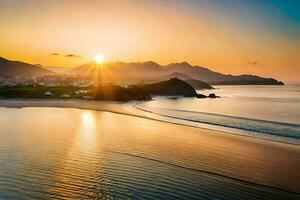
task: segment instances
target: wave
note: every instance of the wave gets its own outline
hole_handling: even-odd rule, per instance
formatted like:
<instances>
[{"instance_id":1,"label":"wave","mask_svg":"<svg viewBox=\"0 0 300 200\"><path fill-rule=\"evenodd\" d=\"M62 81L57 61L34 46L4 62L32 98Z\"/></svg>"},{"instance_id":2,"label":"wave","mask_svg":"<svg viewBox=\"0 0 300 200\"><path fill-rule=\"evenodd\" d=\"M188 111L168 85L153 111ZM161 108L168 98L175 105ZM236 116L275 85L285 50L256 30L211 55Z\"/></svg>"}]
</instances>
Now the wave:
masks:
<instances>
[{"instance_id":1,"label":"wave","mask_svg":"<svg viewBox=\"0 0 300 200\"><path fill-rule=\"evenodd\" d=\"M105 150L108 152L121 155L132 157L139 159L145 160L162 164L177 168L182 170L193 171L206 174L210 176L215 176L213 177L224 179L228 179L232 181L238 182L239 184L243 184L250 185L258 187L263 187L267 189L278 190L284 192L300 195L300 193L293 191L288 190L278 187L270 186L258 183L250 182L252 181L247 181L242 179L236 178L218 173L204 170L199 169L195 169L180 165L152 158L128 153L121 152L113 150Z\"/></svg>"},{"instance_id":2,"label":"wave","mask_svg":"<svg viewBox=\"0 0 300 200\"><path fill-rule=\"evenodd\" d=\"M249 118L210 113L194 111L163 108L158 108L150 107L140 104L135 104L133 107L141 111L146 112L157 115L163 117L191 122L224 127L228 128L241 130L245 131L252 136L260 136L265 139L266 133L269 137L269 139L273 139L285 142L296 143L300 143L300 125L296 124L280 122ZM260 135L254 134L252 133L260 133ZM275 138L274 136L279 136Z\"/></svg>"}]
</instances>

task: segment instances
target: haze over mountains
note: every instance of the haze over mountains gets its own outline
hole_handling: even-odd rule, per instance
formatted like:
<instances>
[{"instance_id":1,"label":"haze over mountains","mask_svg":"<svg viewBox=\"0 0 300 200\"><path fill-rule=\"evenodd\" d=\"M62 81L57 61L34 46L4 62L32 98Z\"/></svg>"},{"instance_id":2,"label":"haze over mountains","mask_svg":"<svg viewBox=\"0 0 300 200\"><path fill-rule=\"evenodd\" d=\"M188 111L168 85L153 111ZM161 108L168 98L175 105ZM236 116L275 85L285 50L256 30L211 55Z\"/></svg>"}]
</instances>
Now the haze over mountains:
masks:
<instances>
[{"instance_id":1,"label":"haze over mountains","mask_svg":"<svg viewBox=\"0 0 300 200\"><path fill-rule=\"evenodd\" d=\"M111 62L100 65L93 62L79 66L63 72L65 74L72 74L85 75L93 77L95 76L102 77L108 80L113 81L149 82L161 81L176 77L183 80L200 80L215 85L219 84L224 85L245 84L279 85L283 84L283 83L272 78L267 78L251 75L241 75L237 76L224 74L212 71L207 68L197 66L193 66L186 62L178 63L172 63L166 66L160 65L152 61L146 62L132 62L128 63L122 62ZM17 61L11 61L0 57L0 77L26 76L31 77L60 74L40 65L34 65Z\"/></svg>"},{"instance_id":2,"label":"haze over mountains","mask_svg":"<svg viewBox=\"0 0 300 200\"><path fill-rule=\"evenodd\" d=\"M152 61L146 62L132 62L128 63L122 62L118 62L106 63L103 69L100 65L100 71L97 67L96 68L97 64L93 63L86 64L72 69L68 72L73 74L77 74L96 75L98 70L101 74L105 73L107 79L112 80L124 80L147 81L161 81L176 77L180 79L185 80L192 79L199 80L215 85L223 85L242 84L249 85L253 84L272 85L282 85L283 83L279 81L272 78L265 78L257 76L251 75L240 75L236 76L232 75L228 75L217 72L212 71L207 68L202 67L198 66L193 66L186 62L178 63L174 63L164 66L158 64Z\"/></svg>"},{"instance_id":3,"label":"haze over mountains","mask_svg":"<svg viewBox=\"0 0 300 200\"><path fill-rule=\"evenodd\" d=\"M8 77L6 78L18 76L34 77L48 75L52 75L56 74L56 73L50 70L44 68L40 65L35 65L29 64L24 62L7 60L7 59L0 57L0 77Z\"/></svg>"}]
</instances>

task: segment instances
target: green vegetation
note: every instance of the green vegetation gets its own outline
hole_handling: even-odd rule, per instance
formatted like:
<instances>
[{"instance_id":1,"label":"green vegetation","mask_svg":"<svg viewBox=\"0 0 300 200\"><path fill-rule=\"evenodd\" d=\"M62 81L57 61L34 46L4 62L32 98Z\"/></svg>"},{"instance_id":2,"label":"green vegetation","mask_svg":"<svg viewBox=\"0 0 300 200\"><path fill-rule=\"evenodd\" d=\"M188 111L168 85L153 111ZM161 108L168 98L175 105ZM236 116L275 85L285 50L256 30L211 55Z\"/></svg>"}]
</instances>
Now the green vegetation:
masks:
<instances>
[{"instance_id":1,"label":"green vegetation","mask_svg":"<svg viewBox=\"0 0 300 200\"><path fill-rule=\"evenodd\" d=\"M184 81L181 80L177 78L172 78L169 80L151 84L143 85L141 85L142 88L152 95L171 96L180 96L191 97L195 97L198 95L197 94L193 87Z\"/></svg>"},{"instance_id":2,"label":"green vegetation","mask_svg":"<svg viewBox=\"0 0 300 200\"><path fill-rule=\"evenodd\" d=\"M143 100L150 100L152 99L150 95L147 91L142 88L137 86L133 86L126 88L123 87L110 85L110 86L99 87L97 88L96 89L93 96L95 100L105 100L118 101Z\"/></svg>"},{"instance_id":3,"label":"green vegetation","mask_svg":"<svg viewBox=\"0 0 300 200\"><path fill-rule=\"evenodd\" d=\"M54 86L50 87L36 86L0 86L0 98L31 99L50 99L48 98L55 99L60 98L63 94L68 94L72 96L72 98L77 98L81 96L75 92L81 90L87 90L90 94L92 90L91 88L82 88L70 86ZM43 95L47 92L51 92L54 96L49 96Z\"/></svg>"},{"instance_id":4,"label":"green vegetation","mask_svg":"<svg viewBox=\"0 0 300 200\"><path fill-rule=\"evenodd\" d=\"M122 87L114 85L109 85L94 87L86 87L64 86L47 86L49 87L41 86L20 86L0 86L0 98L27 99L55 99L78 98L98 100L122 101L139 100L152 100L151 95L174 96L196 97L197 94L193 87L187 83L181 80L176 78L169 79L171 80L151 84L141 85L134 85L127 87Z\"/></svg>"},{"instance_id":5,"label":"green vegetation","mask_svg":"<svg viewBox=\"0 0 300 200\"><path fill-rule=\"evenodd\" d=\"M142 100L151 100L151 96L144 90L136 86L128 88L124 88L119 86L107 85L108 86L96 87L86 87L60 86L45 87L41 86L0 86L0 98L5 98L10 99L8 98L19 99L47 99L78 98L89 97L85 99L104 100L119 101Z\"/></svg>"}]
</instances>

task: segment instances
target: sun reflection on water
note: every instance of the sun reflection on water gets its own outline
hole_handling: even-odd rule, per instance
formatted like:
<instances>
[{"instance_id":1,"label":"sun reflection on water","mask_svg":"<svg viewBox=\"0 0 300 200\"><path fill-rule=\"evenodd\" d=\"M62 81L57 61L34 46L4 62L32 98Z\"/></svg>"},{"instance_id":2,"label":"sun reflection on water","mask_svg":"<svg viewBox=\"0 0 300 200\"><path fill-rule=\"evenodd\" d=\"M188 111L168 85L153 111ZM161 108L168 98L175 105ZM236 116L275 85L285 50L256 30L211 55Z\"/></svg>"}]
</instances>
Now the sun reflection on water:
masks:
<instances>
[{"instance_id":1,"label":"sun reflection on water","mask_svg":"<svg viewBox=\"0 0 300 200\"><path fill-rule=\"evenodd\" d=\"M98 138L99 131L97 121L97 113L92 111L83 111L80 115L81 118L76 137L74 141L74 146L75 144L76 148L80 150L81 154L92 154L95 150L96 147L97 149L98 142L97 138Z\"/></svg>"},{"instance_id":2,"label":"sun reflection on water","mask_svg":"<svg viewBox=\"0 0 300 200\"><path fill-rule=\"evenodd\" d=\"M68 195L76 199L76 192L70 194L64 189L65 185L72 185L73 191L87 192L92 186L95 182L87 183L86 184L85 179L79 179L73 178L78 176L81 177L88 177L93 180L101 179L101 174L99 174L102 164L102 160L98 158L101 156L101 149L102 145L100 144L99 135L99 129L97 121L98 117L98 113L93 111L80 111L79 115L78 126L71 144L63 164L57 174L55 187L49 189L50 192L54 192L59 195L64 196ZM68 176L64 176L67 171ZM54 189L56 188L60 188L60 190ZM85 190L83 191L83 187Z\"/></svg>"},{"instance_id":3,"label":"sun reflection on water","mask_svg":"<svg viewBox=\"0 0 300 200\"><path fill-rule=\"evenodd\" d=\"M93 130L94 132L96 128L96 122L95 115L90 111L83 111L81 114L81 122L79 130L80 133L87 133L92 134Z\"/></svg>"}]
</instances>

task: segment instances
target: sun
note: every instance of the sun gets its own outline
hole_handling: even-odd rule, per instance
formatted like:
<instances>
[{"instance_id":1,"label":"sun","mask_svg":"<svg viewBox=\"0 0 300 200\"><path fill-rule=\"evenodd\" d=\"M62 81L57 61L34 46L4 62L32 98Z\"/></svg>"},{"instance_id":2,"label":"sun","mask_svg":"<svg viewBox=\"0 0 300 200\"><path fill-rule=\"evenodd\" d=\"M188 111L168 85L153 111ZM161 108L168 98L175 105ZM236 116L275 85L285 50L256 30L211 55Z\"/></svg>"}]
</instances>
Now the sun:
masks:
<instances>
[{"instance_id":1,"label":"sun","mask_svg":"<svg viewBox=\"0 0 300 200\"><path fill-rule=\"evenodd\" d=\"M94 57L94 61L98 64L102 64L104 61L104 55L100 54L98 54Z\"/></svg>"}]
</instances>

